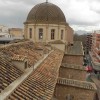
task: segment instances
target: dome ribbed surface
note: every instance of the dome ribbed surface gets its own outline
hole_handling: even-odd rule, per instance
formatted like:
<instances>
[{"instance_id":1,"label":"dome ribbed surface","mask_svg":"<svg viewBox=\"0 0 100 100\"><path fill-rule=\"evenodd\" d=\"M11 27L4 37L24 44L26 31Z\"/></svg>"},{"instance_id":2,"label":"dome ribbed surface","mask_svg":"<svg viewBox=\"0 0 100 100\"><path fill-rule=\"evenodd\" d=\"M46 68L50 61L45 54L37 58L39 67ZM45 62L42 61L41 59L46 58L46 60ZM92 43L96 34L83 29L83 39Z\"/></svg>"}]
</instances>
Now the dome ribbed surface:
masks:
<instances>
[{"instance_id":1,"label":"dome ribbed surface","mask_svg":"<svg viewBox=\"0 0 100 100\"><path fill-rule=\"evenodd\" d=\"M25 23L41 23L46 24L44 23L53 24L66 24L66 19L63 12L62 11L59 7L51 3L50 3L44 2L46 3L42 3L37 5L32 8L28 15L27 19Z\"/></svg>"}]
</instances>

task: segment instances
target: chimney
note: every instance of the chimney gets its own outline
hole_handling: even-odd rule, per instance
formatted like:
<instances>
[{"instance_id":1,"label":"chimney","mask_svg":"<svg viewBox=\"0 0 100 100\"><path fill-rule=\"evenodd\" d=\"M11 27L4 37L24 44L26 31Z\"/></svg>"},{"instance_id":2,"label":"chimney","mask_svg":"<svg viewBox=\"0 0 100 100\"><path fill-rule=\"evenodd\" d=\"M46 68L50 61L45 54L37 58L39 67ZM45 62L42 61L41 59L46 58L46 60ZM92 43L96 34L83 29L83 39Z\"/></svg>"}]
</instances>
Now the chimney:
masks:
<instances>
[{"instance_id":1,"label":"chimney","mask_svg":"<svg viewBox=\"0 0 100 100\"><path fill-rule=\"evenodd\" d=\"M17 55L13 54L15 55L11 58L13 64L18 68L23 71L27 69L28 67L28 60L26 56L21 55Z\"/></svg>"}]
</instances>

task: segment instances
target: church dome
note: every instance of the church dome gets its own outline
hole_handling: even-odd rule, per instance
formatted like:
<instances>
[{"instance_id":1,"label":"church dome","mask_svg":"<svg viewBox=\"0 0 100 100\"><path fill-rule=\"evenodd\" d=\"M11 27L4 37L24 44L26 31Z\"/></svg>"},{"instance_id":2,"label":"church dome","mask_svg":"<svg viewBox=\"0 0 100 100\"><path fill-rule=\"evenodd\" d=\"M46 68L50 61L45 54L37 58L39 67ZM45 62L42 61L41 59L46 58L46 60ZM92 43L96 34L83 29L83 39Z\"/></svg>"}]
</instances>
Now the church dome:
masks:
<instances>
[{"instance_id":1,"label":"church dome","mask_svg":"<svg viewBox=\"0 0 100 100\"><path fill-rule=\"evenodd\" d=\"M51 3L45 2L46 3L42 3L38 4L32 8L28 15L27 19L25 23L29 23L44 24L66 24L66 19L63 12L62 11L59 7Z\"/></svg>"}]
</instances>

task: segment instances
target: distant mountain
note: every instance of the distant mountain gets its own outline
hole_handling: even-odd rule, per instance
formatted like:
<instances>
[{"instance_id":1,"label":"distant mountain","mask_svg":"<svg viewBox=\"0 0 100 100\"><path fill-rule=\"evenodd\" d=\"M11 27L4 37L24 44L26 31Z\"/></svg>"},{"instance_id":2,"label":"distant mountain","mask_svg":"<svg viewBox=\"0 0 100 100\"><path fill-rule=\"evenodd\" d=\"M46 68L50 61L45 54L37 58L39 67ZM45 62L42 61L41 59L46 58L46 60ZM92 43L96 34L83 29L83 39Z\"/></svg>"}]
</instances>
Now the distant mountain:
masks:
<instances>
[{"instance_id":1,"label":"distant mountain","mask_svg":"<svg viewBox=\"0 0 100 100\"><path fill-rule=\"evenodd\" d=\"M74 32L80 35L84 34L91 33L90 31L81 30L78 30Z\"/></svg>"}]
</instances>

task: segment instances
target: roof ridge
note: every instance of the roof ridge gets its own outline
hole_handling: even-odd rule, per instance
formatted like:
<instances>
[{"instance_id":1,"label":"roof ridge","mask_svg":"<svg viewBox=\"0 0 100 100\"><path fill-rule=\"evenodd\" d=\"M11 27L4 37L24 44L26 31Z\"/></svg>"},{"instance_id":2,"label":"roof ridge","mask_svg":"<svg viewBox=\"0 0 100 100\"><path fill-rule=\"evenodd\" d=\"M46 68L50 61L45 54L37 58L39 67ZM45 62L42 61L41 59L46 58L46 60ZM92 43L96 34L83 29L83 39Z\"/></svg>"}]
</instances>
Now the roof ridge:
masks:
<instances>
[{"instance_id":1,"label":"roof ridge","mask_svg":"<svg viewBox=\"0 0 100 100\"><path fill-rule=\"evenodd\" d=\"M56 85L58 76L59 70L58 70L61 64L61 63L64 53L62 53L62 52L58 50L55 50L49 54L47 58L47 59L44 60L43 63L40 64L38 68L34 71L33 72L22 84L23 85L21 85L10 95L9 99L13 98L12 97L16 99L18 97L19 98L23 99L25 97L26 98L28 99L30 97L34 99L35 99L39 98L37 99L41 100L45 98L45 100L47 100L51 99L52 95L53 95L54 89ZM20 92L19 91L20 95L17 95L17 97L12 96L14 95L12 94L16 95L16 94L19 90ZM28 94L25 92L26 90L28 93ZM24 97L21 97L22 94ZM32 92L31 90L32 88ZM24 91L21 91L22 90Z\"/></svg>"}]
</instances>

